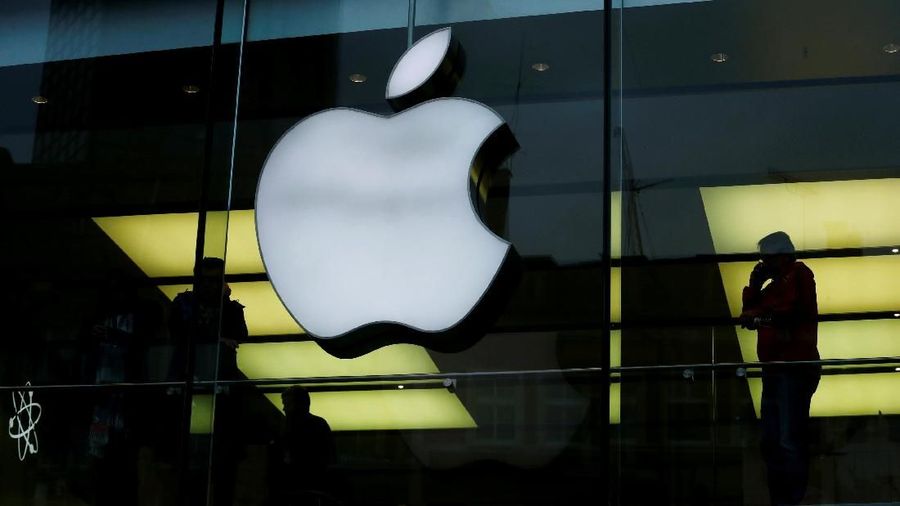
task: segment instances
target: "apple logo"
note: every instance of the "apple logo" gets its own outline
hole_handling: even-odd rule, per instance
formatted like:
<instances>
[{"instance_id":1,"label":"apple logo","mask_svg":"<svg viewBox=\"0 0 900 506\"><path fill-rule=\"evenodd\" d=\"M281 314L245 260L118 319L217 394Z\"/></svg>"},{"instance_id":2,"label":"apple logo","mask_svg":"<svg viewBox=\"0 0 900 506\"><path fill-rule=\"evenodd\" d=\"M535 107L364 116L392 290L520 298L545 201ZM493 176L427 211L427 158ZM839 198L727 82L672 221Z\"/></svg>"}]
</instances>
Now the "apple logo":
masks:
<instances>
[{"instance_id":1,"label":"apple logo","mask_svg":"<svg viewBox=\"0 0 900 506\"><path fill-rule=\"evenodd\" d=\"M478 212L479 186L519 146L502 117L483 104L463 98L449 98L462 74L464 54L448 27L423 37L403 54L390 74L385 97L396 113L387 117L348 108L329 109L309 116L290 128L273 146L260 175L255 202L258 243L266 271L282 303L302 327L330 354L344 358L355 357L391 343L407 342L446 352L463 350L481 337L505 306L520 274L519 258L511 244L489 231Z\"/></svg>"}]
</instances>

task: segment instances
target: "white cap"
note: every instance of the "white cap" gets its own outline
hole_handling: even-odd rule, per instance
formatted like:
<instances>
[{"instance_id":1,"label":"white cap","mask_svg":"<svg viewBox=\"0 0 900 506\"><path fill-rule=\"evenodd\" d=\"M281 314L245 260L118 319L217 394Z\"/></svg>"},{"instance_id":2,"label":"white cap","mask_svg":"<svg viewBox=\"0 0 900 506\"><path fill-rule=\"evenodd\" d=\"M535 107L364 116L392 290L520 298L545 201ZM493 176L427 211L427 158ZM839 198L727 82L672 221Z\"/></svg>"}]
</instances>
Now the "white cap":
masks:
<instances>
[{"instance_id":1,"label":"white cap","mask_svg":"<svg viewBox=\"0 0 900 506\"><path fill-rule=\"evenodd\" d=\"M782 231L776 231L764 237L758 242L759 252L764 255L785 254L792 254L795 252L795 248L788 234Z\"/></svg>"}]
</instances>

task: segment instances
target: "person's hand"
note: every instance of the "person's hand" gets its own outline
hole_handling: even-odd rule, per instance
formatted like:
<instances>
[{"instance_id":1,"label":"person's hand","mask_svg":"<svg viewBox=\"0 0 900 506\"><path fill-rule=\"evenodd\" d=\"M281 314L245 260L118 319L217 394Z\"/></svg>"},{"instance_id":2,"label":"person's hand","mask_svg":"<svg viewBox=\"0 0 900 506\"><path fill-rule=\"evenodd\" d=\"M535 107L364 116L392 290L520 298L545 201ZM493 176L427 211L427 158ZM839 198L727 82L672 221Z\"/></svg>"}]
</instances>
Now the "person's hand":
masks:
<instances>
[{"instance_id":1,"label":"person's hand","mask_svg":"<svg viewBox=\"0 0 900 506\"><path fill-rule=\"evenodd\" d=\"M765 281L771 278L766 267L762 262L758 262L753 269L750 275L749 286L756 290L760 290Z\"/></svg>"},{"instance_id":2,"label":"person's hand","mask_svg":"<svg viewBox=\"0 0 900 506\"><path fill-rule=\"evenodd\" d=\"M740 324L741 327L750 330L756 330L758 327L758 318L751 314L747 313L742 313L739 318Z\"/></svg>"}]
</instances>

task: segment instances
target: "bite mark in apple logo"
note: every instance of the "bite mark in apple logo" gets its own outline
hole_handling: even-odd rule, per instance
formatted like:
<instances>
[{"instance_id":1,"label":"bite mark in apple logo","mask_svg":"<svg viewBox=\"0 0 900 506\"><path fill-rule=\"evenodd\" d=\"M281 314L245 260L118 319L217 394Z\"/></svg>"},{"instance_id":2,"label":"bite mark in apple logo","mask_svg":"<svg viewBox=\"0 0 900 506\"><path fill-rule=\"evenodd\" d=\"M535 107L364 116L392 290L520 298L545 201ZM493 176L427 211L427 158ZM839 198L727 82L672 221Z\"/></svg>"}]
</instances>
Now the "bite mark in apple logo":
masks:
<instances>
[{"instance_id":1,"label":"bite mark in apple logo","mask_svg":"<svg viewBox=\"0 0 900 506\"><path fill-rule=\"evenodd\" d=\"M273 147L260 174L256 197L256 227L261 256L276 293L296 321L330 354L345 358L356 357L387 344L407 342L446 352L463 350L481 338L505 306L520 274L520 260L512 245L487 229L476 209L477 192L472 183L488 176L519 146L503 118L485 105L468 99L449 97L463 73L464 53L448 27L423 37L400 57L390 76L385 97L396 113L387 117L348 108L331 109L309 116L290 128Z\"/></svg>"}]
</instances>

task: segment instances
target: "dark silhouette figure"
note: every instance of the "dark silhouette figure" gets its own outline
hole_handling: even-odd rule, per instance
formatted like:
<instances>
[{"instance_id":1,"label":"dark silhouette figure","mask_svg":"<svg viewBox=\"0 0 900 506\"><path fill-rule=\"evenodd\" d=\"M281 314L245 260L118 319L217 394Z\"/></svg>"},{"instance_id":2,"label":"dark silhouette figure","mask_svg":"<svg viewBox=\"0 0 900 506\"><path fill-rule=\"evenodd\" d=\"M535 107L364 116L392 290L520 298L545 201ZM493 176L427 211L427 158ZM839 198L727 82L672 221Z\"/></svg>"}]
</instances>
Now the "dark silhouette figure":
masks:
<instances>
[{"instance_id":1,"label":"dark silhouette figure","mask_svg":"<svg viewBox=\"0 0 900 506\"><path fill-rule=\"evenodd\" d=\"M217 379L222 380L241 379L236 362L236 352L239 344L247 339L248 333L242 304L230 299L231 289L224 282L224 259L209 257L203 259L195 272L194 291L186 291L176 296L173 302L170 322L171 332L176 341L177 350L174 372L176 377L186 370L186 346L190 341L198 348L193 372L194 378L211 380L215 374L214 367L218 364Z\"/></svg>"},{"instance_id":2,"label":"dark silhouette figure","mask_svg":"<svg viewBox=\"0 0 900 506\"><path fill-rule=\"evenodd\" d=\"M817 348L817 328L818 314L814 273L804 264L796 260L795 249L790 237L784 232L774 232L761 239L758 244L761 260L752 271L748 285L743 290L742 327L758 331L757 352L762 365L763 386L761 406L762 450L766 464L771 502L775 505L800 504L806 492L809 470L809 412L811 400L820 380L821 369L819 365L799 364L765 364L772 362L813 361L820 359Z\"/></svg>"},{"instance_id":3,"label":"dark silhouette figure","mask_svg":"<svg viewBox=\"0 0 900 506\"><path fill-rule=\"evenodd\" d=\"M276 457L278 461L275 465L276 472L273 487L274 495L272 504L296 506L307 505L333 504L336 502L329 494L331 476L330 469L335 461L335 448L331 429L326 420L310 413L310 397L308 391L300 386L291 386L282 393L285 417L280 443Z\"/></svg>"},{"instance_id":4,"label":"dark silhouette figure","mask_svg":"<svg viewBox=\"0 0 900 506\"><path fill-rule=\"evenodd\" d=\"M221 258L204 258L195 270L194 290L181 293L173 300L170 321L170 330L176 342L173 376L178 380L181 375L203 380L215 379L222 381L247 379L239 371L237 365L237 349L240 343L247 340L248 332L242 305L230 298L231 290L224 281L225 263ZM214 506L231 506L233 502L238 463L244 456L242 411L238 397L227 384L216 393L212 441L211 493ZM191 483L204 483L203 479L192 479Z\"/></svg>"}]
</instances>

